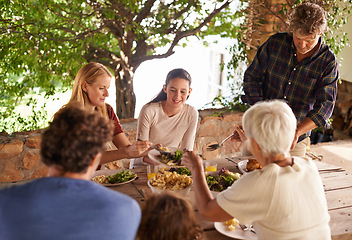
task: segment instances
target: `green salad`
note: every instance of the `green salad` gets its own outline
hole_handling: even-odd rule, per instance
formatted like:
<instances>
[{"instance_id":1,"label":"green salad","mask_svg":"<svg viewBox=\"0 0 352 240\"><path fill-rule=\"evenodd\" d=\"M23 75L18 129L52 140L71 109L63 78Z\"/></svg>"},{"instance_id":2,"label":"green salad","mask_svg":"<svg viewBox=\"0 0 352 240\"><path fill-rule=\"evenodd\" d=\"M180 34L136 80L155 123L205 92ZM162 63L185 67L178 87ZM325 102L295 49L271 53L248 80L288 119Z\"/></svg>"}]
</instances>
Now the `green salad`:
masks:
<instances>
[{"instance_id":1,"label":"green salad","mask_svg":"<svg viewBox=\"0 0 352 240\"><path fill-rule=\"evenodd\" d=\"M130 171L126 170L122 170L122 171L115 174L111 175L108 176L108 180L110 184L121 183L128 181L132 179L137 175L135 174L134 174Z\"/></svg>"},{"instance_id":2,"label":"green salad","mask_svg":"<svg viewBox=\"0 0 352 240\"><path fill-rule=\"evenodd\" d=\"M181 160L181 159L183 155L183 151L179 149L177 150L176 150L174 154L171 154L170 158L173 160L177 160L177 161Z\"/></svg>"},{"instance_id":3,"label":"green salad","mask_svg":"<svg viewBox=\"0 0 352 240\"><path fill-rule=\"evenodd\" d=\"M181 159L183 155L183 151L179 149L173 153L161 154L160 156L161 162L162 162L168 165L173 166L177 166L181 164Z\"/></svg>"},{"instance_id":4,"label":"green salad","mask_svg":"<svg viewBox=\"0 0 352 240\"><path fill-rule=\"evenodd\" d=\"M188 168L184 167L181 167L177 168L172 168L168 171L172 172L176 172L181 175L185 175L190 176L191 174L190 170Z\"/></svg>"},{"instance_id":5,"label":"green salad","mask_svg":"<svg viewBox=\"0 0 352 240\"><path fill-rule=\"evenodd\" d=\"M217 175L210 175L206 176L206 179L208 186L210 190L220 192L226 189L230 186L238 179L239 179L240 175L239 173L234 173L224 168L222 168Z\"/></svg>"}]
</instances>

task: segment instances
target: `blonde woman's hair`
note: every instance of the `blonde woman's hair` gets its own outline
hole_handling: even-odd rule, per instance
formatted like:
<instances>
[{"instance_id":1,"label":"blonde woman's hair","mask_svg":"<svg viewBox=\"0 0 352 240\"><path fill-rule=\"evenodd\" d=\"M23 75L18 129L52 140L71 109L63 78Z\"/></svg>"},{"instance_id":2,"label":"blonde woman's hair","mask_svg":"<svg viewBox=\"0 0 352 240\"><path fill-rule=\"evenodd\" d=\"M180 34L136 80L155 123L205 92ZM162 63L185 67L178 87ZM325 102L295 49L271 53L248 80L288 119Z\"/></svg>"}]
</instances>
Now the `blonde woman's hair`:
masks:
<instances>
[{"instance_id":1,"label":"blonde woman's hair","mask_svg":"<svg viewBox=\"0 0 352 240\"><path fill-rule=\"evenodd\" d=\"M85 106L89 101L89 99L86 92L83 91L82 86L83 83L86 82L90 84L94 83L99 76L106 75L112 78L112 75L110 71L103 65L99 63L93 62L92 62L83 66L78 72L74 80L74 82L71 97L68 104L73 102L77 102L83 106ZM100 112L103 116L107 117L107 113L105 105L103 106L105 107L96 107L99 113Z\"/></svg>"}]
</instances>

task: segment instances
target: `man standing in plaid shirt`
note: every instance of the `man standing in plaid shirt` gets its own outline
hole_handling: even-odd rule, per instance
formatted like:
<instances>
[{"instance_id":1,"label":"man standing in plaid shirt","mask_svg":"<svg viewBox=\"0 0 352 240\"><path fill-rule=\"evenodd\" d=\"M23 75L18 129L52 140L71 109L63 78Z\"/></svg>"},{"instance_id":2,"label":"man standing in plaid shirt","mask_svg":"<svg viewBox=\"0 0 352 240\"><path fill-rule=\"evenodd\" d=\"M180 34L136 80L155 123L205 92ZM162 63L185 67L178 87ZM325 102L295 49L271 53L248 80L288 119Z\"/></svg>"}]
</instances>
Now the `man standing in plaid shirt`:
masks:
<instances>
[{"instance_id":1,"label":"man standing in plaid shirt","mask_svg":"<svg viewBox=\"0 0 352 240\"><path fill-rule=\"evenodd\" d=\"M327 29L326 13L319 5L306 2L294 8L289 18L289 25L287 33L278 33L272 36L259 48L253 61L246 71L244 78L244 89L245 95L242 96L242 101L251 105L259 101L274 99L281 99L287 102L292 109L297 119L298 124L296 131L296 135L291 148L291 155L298 156L304 156L306 152L306 148L310 143L309 135L311 130L317 127L327 127L329 119L333 110L336 98L338 74L336 57L326 44L323 43L322 36Z\"/></svg>"}]
</instances>

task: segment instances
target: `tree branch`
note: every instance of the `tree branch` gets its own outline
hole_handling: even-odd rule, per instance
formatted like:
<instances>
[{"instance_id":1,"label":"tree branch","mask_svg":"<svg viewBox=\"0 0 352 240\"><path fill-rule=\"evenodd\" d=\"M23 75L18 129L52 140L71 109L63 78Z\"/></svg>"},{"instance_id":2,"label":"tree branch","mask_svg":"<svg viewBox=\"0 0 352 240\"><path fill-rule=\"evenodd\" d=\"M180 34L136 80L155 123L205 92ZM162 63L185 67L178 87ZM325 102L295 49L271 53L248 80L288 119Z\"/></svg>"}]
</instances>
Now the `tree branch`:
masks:
<instances>
[{"instance_id":1,"label":"tree branch","mask_svg":"<svg viewBox=\"0 0 352 240\"><path fill-rule=\"evenodd\" d=\"M139 66L142 62L155 59L159 59L166 58L170 56L174 53L174 48L182 38L183 38L194 35L201 30L201 28L205 26L206 24L210 22L213 17L225 8L228 7L232 0L227 0L221 7L217 8L214 9L212 13L207 16L202 23L199 24L199 26L193 29L181 32L177 32L174 39L169 48L165 53L156 55L146 56L138 58L133 59L134 65L133 67Z\"/></svg>"},{"instance_id":2,"label":"tree branch","mask_svg":"<svg viewBox=\"0 0 352 240\"><path fill-rule=\"evenodd\" d=\"M134 20L137 24L140 24L143 19L147 17L150 13L150 11L156 0L149 0L144 4L144 8L142 9Z\"/></svg>"}]
</instances>

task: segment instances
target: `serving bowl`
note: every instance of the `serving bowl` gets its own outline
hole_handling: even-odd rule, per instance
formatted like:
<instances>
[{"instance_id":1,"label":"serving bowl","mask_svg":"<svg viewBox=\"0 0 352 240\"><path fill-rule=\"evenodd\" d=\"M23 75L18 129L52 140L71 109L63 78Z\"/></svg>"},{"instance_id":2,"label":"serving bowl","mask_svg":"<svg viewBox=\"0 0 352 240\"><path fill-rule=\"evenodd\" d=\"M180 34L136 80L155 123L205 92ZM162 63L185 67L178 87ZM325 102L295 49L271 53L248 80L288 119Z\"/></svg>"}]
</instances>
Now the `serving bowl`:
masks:
<instances>
[{"instance_id":1,"label":"serving bowl","mask_svg":"<svg viewBox=\"0 0 352 240\"><path fill-rule=\"evenodd\" d=\"M164 191L171 191L180 196L184 196L183 197L188 195L190 191L193 184L193 181L188 187L178 190L172 190L168 188L164 189L152 185L151 182L153 179L153 178L149 180L148 180L147 184L151 189L153 193L160 193Z\"/></svg>"}]
</instances>

